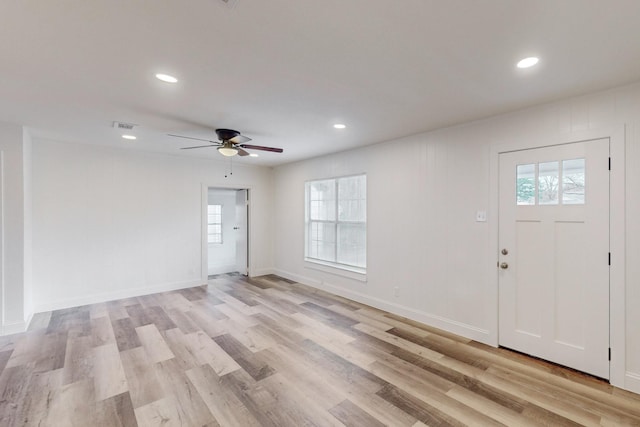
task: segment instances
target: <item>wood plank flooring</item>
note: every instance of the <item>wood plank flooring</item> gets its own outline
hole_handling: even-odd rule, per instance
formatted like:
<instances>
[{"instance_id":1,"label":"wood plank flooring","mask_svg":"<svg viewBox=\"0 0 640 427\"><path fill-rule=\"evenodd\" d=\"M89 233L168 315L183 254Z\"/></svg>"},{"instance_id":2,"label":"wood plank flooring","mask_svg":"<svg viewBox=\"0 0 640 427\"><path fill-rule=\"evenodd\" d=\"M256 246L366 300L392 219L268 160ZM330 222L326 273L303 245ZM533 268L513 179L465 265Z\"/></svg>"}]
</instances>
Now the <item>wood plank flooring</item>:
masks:
<instances>
[{"instance_id":1,"label":"wood plank flooring","mask_svg":"<svg viewBox=\"0 0 640 427\"><path fill-rule=\"evenodd\" d=\"M36 315L29 332L0 338L0 426L199 426L413 426L578 426L640 426L640 396L610 386L602 381L503 349L496 349L273 276L250 279L234 274L214 277L206 286L57 311Z\"/></svg>"}]
</instances>

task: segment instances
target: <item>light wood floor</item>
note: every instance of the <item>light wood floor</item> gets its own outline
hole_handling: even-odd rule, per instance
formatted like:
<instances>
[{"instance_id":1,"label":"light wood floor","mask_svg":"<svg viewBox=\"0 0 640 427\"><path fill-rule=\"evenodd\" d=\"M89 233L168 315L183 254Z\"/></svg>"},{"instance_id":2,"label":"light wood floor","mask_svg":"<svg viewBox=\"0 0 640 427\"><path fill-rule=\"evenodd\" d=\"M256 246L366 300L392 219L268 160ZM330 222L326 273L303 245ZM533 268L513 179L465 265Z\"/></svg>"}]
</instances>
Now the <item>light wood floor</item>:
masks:
<instances>
[{"instance_id":1,"label":"light wood floor","mask_svg":"<svg viewBox=\"0 0 640 427\"><path fill-rule=\"evenodd\" d=\"M332 296L271 276L254 279L224 275L211 281L208 286L57 311L36 316L29 332L0 339L0 426L9 426L273 426L339 426L550 425L640 425L640 396L611 387L603 381L505 350L491 348L348 300Z\"/></svg>"}]
</instances>

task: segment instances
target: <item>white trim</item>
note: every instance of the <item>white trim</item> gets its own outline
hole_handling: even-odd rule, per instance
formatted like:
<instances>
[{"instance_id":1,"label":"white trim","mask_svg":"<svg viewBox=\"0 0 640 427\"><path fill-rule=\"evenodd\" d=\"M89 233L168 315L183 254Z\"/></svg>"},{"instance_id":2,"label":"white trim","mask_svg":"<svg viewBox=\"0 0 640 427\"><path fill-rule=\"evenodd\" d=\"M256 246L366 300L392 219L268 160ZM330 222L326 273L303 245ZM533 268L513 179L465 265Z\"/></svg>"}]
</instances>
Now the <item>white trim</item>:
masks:
<instances>
[{"instance_id":1,"label":"white trim","mask_svg":"<svg viewBox=\"0 0 640 427\"><path fill-rule=\"evenodd\" d=\"M610 131L610 155L612 163L610 175L610 247L611 255L610 278L610 346L612 350L612 355L610 365L610 384L624 388L625 382L626 358L626 222L626 125Z\"/></svg>"},{"instance_id":2,"label":"white trim","mask_svg":"<svg viewBox=\"0 0 640 427\"><path fill-rule=\"evenodd\" d=\"M2 334L1 332L0 336L6 335L9 335L26 332L28 327L28 322L23 321L21 322L17 322L3 325L2 330Z\"/></svg>"},{"instance_id":3,"label":"white trim","mask_svg":"<svg viewBox=\"0 0 640 427\"><path fill-rule=\"evenodd\" d=\"M625 243L625 145L626 141L624 123L619 125L592 130L550 135L546 137L524 135L516 141L494 143L491 147L490 170L490 207L496 214L489 217L490 242L489 251L496 255L491 265L498 260L499 192L499 154L506 152L600 139L610 139L610 155L612 159L612 170L610 176L610 248L612 255L612 264L610 269L610 344L612 351L612 359L610 363L610 383L615 386L627 389L625 377L626 358L625 283L626 260ZM491 294L493 307L488 311L492 316L490 323L496 334L493 345L498 345L498 268L492 268L490 279L494 285Z\"/></svg>"},{"instance_id":4,"label":"white trim","mask_svg":"<svg viewBox=\"0 0 640 427\"><path fill-rule=\"evenodd\" d=\"M276 274L273 268L259 268L261 269L256 269L252 271L249 275L249 277L258 277L266 275Z\"/></svg>"},{"instance_id":5,"label":"white trim","mask_svg":"<svg viewBox=\"0 0 640 427\"><path fill-rule=\"evenodd\" d=\"M25 321L12 323L7 325L3 325L0 329L0 336L26 332L28 329L34 314L30 313Z\"/></svg>"},{"instance_id":6,"label":"white trim","mask_svg":"<svg viewBox=\"0 0 640 427\"><path fill-rule=\"evenodd\" d=\"M625 374L625 389L632 392L640 394L640 373L638 373L627 371Z\"/></svg>"},{"instance_id":7,"label":"white trim","mask_svg":"<svg viewBox=\"0 0 640 427\"><path fill-rule=\"evenodd\" d=\"M403 316L408 318L445 331L469 338L476 341L489 344L490 331L460 322L408 307L365 295L359 292L343 288L329 283L282 270L277 268L273 270L275 274L293 281L332 293L397 315Z\"/></svg>"},{"instance_id":8,"label":"white trim","mask_svg":"<svg viewBox=\"0 0 640 427\"><path fill-rule=\"evenodd\" d=\"M181 289L206 285L207 281L193 280L192 281L167 283L153 286L146 286L96 294L88 296L84 296L73 298L68 298L41 303L35 306L34 312L37 313L69 308L121 299L177 290Z\"/></svg>"},{"instance_id":9,"label":"white trim","mask_svg":"<svg viewBox=\"0 0 640 427\"><path fill-rule=\"evenodd\" d=\"M5 213L4 209L5 201L4 197L5 193L4 182L5 182L4 171L4 151L0 149L0 329L4 335L5 313L6 313L5 306Z\"/></svg>"},{"instance_id":10,"label":"white trim","mask_svg":"<svg viewBox=\"0 0 640 427\"><path fill-rule=\"evenodd\" d=\"M366 269L359 271L356 267L352 267L343 265L336 265L330 262L324 262L320 260L305 258L304 263L305 268L316 270L343 277L363 282L367 282L367 278Z\"/></svg>"}]
</instances>

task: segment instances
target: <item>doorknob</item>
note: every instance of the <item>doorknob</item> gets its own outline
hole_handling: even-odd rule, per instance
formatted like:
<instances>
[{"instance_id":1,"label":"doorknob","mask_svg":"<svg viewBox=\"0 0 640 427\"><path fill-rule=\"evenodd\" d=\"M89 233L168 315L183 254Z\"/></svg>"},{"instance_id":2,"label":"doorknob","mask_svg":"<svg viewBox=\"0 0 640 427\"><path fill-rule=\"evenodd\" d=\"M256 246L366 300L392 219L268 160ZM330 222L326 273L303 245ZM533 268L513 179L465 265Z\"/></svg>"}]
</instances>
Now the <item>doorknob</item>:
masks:
<instances>
[{"instance_id":1,"label":"doorknob","mask_svg":"<svg viewBox=\"0 0 640 427\"><path fill-rule=\"evenodd\" d=\"M504 249L503 248L501 252L503 255L507 255L508 254L508 250L505 248Z\"/></svg>"},{"instance_id":2,"label":"doorknob","mask_svg":"<svg viewBox=\"0 0 640 427\"><path fill-rule=\"evenodd\" d=\"M502 262L500 265L501 270L502 269L506 269L508 268L508 264L506 262Z\"/></svg>"}]
</instances>

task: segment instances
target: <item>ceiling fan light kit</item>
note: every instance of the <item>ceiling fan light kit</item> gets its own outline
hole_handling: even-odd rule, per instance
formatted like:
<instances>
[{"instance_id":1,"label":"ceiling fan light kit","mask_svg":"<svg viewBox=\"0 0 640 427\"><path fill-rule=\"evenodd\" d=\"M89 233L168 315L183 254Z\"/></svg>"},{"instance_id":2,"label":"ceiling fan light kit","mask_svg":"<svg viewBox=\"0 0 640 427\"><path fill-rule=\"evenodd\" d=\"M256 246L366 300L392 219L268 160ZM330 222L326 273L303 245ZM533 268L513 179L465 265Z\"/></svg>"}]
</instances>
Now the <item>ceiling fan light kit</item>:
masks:
<instances>
[{"instance_id":1,"label":"ceiling fan light kit","mask_svg":"<svg viewBox=\"0 0 640 427\"><path fill-rule=\"evenodd\" d=\"M232 146L227 144L224 145L217 148L218 152L224 156L229 157L234 156L238 154L238 150Z\"/></svg>"}]
</instances>

